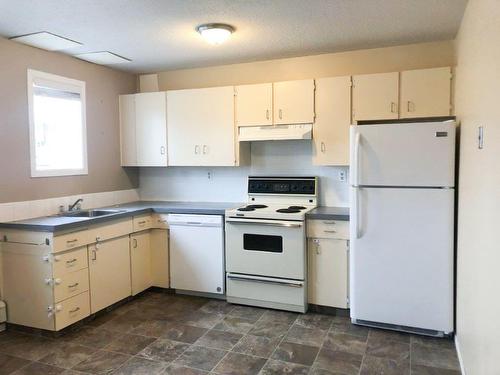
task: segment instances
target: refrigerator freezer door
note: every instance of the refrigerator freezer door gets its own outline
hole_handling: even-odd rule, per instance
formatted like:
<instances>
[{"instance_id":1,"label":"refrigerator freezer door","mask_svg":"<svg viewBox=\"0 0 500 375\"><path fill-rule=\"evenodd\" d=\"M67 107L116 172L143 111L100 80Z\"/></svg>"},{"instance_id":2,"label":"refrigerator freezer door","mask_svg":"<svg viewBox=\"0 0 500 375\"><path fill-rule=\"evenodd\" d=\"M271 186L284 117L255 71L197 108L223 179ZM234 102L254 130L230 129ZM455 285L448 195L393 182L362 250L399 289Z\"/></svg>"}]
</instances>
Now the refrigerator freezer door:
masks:
<instances>
[{"instance_id":1,"label":"refrigerator freezer door","mask_svg":"<svg viewBox=\"0 0 500 375\"><path fill-rule=\"evenodd\" d=\"M351 159L352 163L351 184L369 186L404 186L408 187L427 186L438 187L442 186L449 187L454 187L455 135L455 124L452 120L447 122L356 125L351 125Z\"/></svg>"},{"instance_id":2,"label":"refrigerator freezer door","mask_svg":"<svg viewBox=\"0 0 500 375\"><path fill-rule=\"evenodd\" d=\"M438 189L352 188L353 206L351 217L351 260L350 265L351 315L352 319L447 332L453 332L453 271L454 189Z\"/></svg>"}]
</instances>

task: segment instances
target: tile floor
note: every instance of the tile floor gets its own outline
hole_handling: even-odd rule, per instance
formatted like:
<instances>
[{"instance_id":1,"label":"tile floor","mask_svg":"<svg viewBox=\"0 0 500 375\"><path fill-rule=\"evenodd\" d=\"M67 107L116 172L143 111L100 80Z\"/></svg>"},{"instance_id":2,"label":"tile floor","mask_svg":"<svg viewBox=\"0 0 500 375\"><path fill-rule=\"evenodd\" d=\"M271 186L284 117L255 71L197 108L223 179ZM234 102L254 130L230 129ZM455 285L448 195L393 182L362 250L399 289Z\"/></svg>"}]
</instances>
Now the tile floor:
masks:
<instances>
[{"instance_id":1,"label":"tile floor","mask_svg":"<svg viewBox=\"0 0 500 375\"><path fill-rule=\"evenodd\" d=\"M335 374L456 375L460 373L453 342L451 340L426 338L351 325L347 318L308 313L304 315L228 304L223 301L153 292L147 292L141 296L76 328L71 329L58 337L42 332L25 333L11 328L0 335L0 374L48 374L161 374L165 375L184 374L188 375L207 374L305 374L322 375Z\"/></svg>"}]
</instances>

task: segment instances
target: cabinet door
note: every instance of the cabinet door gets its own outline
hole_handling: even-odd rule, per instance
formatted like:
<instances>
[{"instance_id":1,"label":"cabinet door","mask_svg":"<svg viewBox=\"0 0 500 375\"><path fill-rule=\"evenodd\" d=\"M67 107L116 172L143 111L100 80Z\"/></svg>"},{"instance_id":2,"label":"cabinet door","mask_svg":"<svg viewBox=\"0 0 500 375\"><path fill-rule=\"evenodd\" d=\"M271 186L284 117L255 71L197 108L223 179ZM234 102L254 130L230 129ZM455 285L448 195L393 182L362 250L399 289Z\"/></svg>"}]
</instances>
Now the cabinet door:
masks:
<instances>
[{"instance_id":1,"label":"cabinet door","mask_svg":"<svg viewBox=\"0 0 500 375\"><path fill-rule=\"evenodd\" d=\"M121 160L121 166L137 166L136 136L135 122L135 95L121 95L119 98L119 107L120 129Z\"/></svg>"},{"instance_id":2,"label":"cabinet door","mask_svg":"<svg viewBox=\"0 0 500 375\"><path fill-rule=\"evenodd\" d=\"M166 288L170 288L169 271L169 257L168 234L168 230L162 229L153 229L151 232L151 261L152 281L152 285L156 287Z\"/></svg>"},{"instance_id":3,"label":"cabinet door","mask_svg":"<svg viewBox=\"0 0 500 375\"><path fill-rule=\"evenodd\" d=\"M235 87L236 101L235 99L236 122L236 126L249 126L272 125L272 114L273 88L272 83L267 83L263 84L241 85Z\"/></svg>"},{"instance_id":4,"label":"cabinet door","mask_svg":"<svg viewBox=\"0 0 500 375\"><path fill-rule=\"evenodd\" d=\"M91 301L91 313L94 313L123 299L131 295L130 259L129 240L128 236L117 238L88 246L89 254L89 266Z\"/></svg>"},{"instance_id":5,"label":"cabinet door","mask_svg":"<svg viewBox=\"0 0 500 375\"><path fill-rule=\"evenodd\" d=\"M201 89L167 91L167 97L168 102L167 117L169 132L168 142L169 166L235 166L234 93L234 86Z\"/></svg>"},{"instance_id":6,"label":"cabinet door","mask_svg":"<svg viewBox=\"0 0 500 375\"><path fill-rule=\"evenodd\" d=\"M342 77L322 78L316 80L316 117L313 129L313 163L317 165L349 165L349 128L351 121L351 76Z\"/></svg>"},{"instance_id":7,"label":"cabinet door","mask_svg":"<svg viewBox=\"0 0 500 375\"><path fill-rule=\"evenodd\" d=\"M192 101L199 101L197 93L200 90L176 90L174 91L167 91L167 120L169 136L168 137L168 157L170 166L196 166L200 164L201 155L200 144L200 140L198 136L199 129L204 123L199 123L200 119L200 110L196 108L196 104ZM211 112L207 112L203 115L207 116Z\"/></svg>"},{"instance_id":8,"label":"cabinet door","mask_svg":"<svg viewBox=\"0 0 500 375\"><path fill-rule=\"evenodd\" d=\"M130 246L131 268L131 275L132 295L135 295L152 286L151 258L151 254L150 231L144 231L130 235Z\"/></svg>"},{"instance_id":9,"label":"cabinet door","mask_svg":"<svg viewBox=\"0 0 500 375\"><path fill-rule=\"evenodd\" d=\"M278 82L273 84L274 114L274 124L301 124L314 122L314 80L298 80L296 81L290 81Z\"/></svg>"},{"instance_id":10,"label":"cabinet door","mask_svg":"<svg viewBox=\"0 0 500 375\"><path fill-rule=\"evenodd\" d=\"M308 278L308 301L313 304L341 308L348 308L348 254L347 241L343 240L325 239L320 239L314 238L308 240L308 265L309 269Z\"/></svg>"},{"instance_id":11,"label":"cabinet door","mask_svg":"<svg viewBox=\"0 0 500 375\"><path fill-rule=\"evenodd\" d=\"M450 66L445 68L426 69L406 71L401 72L401 118L412 118L442 116L449 116L451 112L451 79L452 75Z\"/></svg>"},{"instance_id":12,"label":"cabinet door","mask_svg":"<svg viewBox=\"0 0 500 375\"><path fill-rule=\"evenodd\" d=\"M201 150L202 154L201 165L206 166L234 166L236 163L236 153L234 115L234 87L231 86L206 89L203 90L202 101L204 103L199 103L200 115L208 112L209 116L205 116L205 122L201 124L200 134L202 141Z\"/></svg>"},{"instance_id":13,"label":"cabinet door","mask_svg":"<svg viewBox=\"0 0 500 375\"><path fill-rule=\"evenodd\" d=\"M390 73L361 75L353 76L353 120L357 121L366 120L398 119L398 98L399 72L392 72Z\"/></svg>"},{"instance_id":14,"label":"cabinet door","mask_svg":"<svg viewBox=\"0 0 500 375\"><path fill-rule=\"evenodd\" d=\"M144 93L136 94L135 101L136 124L137 164L140 166L167 166L167 136L166 101L166 92L153 92L151 93Z\"/></svg>"}]
</instances>

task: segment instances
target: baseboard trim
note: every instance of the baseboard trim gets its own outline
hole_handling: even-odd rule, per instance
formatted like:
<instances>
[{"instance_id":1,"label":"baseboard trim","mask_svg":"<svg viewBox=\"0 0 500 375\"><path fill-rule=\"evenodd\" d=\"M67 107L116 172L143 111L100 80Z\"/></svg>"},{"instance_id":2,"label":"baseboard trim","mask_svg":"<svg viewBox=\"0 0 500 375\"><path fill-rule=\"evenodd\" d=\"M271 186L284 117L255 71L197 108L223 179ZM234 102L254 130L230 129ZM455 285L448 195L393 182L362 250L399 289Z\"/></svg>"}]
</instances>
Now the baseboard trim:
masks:
<instances>
[{"instance_id":1,"label":"baseboard trim","mask_svg":"<svg viewBox=\"0 0 500 375\"><path fill-rule=\"evenodd\" d=\"M463 362L463 358L461 353L459 341L457 335L455 335L455 346L460 366L461 372L462 375L466 375L465 367Z\"/></svg>"}]
</instances>

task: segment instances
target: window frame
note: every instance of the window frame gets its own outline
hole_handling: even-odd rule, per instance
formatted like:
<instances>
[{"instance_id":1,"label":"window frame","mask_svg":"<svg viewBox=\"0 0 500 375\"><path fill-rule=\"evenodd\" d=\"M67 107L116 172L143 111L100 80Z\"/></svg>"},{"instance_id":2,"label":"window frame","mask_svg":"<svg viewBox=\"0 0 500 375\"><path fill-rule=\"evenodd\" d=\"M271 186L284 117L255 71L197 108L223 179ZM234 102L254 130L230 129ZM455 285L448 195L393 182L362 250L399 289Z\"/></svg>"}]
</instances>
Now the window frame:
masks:
<instances>
[{"instance_id":1,"label":"window frame","mask_svg":"<svg viewBox=\"0 0 500 375\"><path fill-rule=\"evenodd\" d=\"M27 69L27 85L28 101L29 123L30 155L31 177L50 177L65 176L88 175L87 140L86 117L86 83L82 81L31 69ZM36 147L35 132L33 96L34 92L33 85L35 82L45 84L51 88L70 91L80 94L82 111L81 115L82 121L82 150L83 168L67 169L37 170L36 165Z\"/></svg>"}]
</instances>

